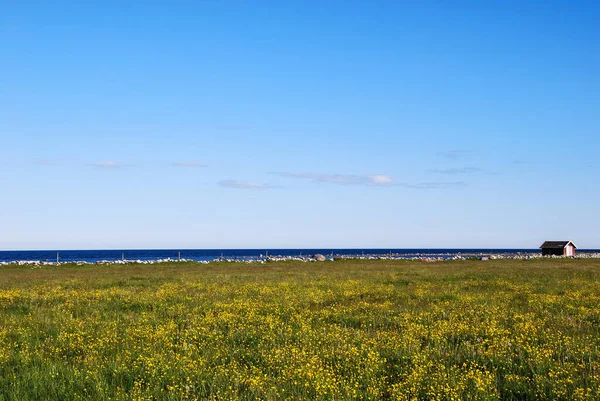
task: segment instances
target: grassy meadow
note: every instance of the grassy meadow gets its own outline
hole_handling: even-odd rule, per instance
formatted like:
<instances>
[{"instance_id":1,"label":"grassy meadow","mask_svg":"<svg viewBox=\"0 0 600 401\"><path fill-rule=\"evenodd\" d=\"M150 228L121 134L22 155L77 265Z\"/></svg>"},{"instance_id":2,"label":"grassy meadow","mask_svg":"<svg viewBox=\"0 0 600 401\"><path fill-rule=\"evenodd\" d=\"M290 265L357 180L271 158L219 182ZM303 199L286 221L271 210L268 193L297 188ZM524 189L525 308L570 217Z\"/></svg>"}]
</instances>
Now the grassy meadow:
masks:
<instances>
[{"instance_id":1,"label":"grassy meadow","mask_svg":"<svg viewBox=\"0 0 600 401\"><path fill-rule=\"evenodd\" d=\"M431 263L412 261L343 261L316 263L216 264L177 263L156 265L27 267L4 267L0 269L0 400L460 400L565 400L600 399L600 260L548 260L459 261Z\"/></svg>"}]
</instances>

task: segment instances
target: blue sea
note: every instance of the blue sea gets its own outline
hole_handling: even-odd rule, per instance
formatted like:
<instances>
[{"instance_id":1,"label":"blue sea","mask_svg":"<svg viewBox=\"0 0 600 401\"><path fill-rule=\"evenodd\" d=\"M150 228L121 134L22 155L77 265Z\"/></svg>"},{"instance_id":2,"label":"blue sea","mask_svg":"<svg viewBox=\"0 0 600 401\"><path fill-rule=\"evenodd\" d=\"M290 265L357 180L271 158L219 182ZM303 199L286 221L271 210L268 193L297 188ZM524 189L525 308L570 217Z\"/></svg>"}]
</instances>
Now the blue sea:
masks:
<instances>
[{"instance_id":1,"label":"blue sea","mask_svg":"<svg viewBox=\"0 0 600 401\"><path fill-rule=\"evenodd\" d=\"M145 261L171 259L175 260L180 259L199 261L211 261L220 259L233 260L258 260L270 257L305 257L320 254L328 256L362 257L388 257L403 258L426 257L450 258L458 255L465 256L474 255L531 255L540 253L539 249L335 249L328 248L324 249L180 249L144 249L134 250L130 249L120 250L34 250L0 251L0 262L26 261L57 262L57 255L60 262L84 262L93 263L102 261L137 260Z\"/></svg>"}]
</instances>

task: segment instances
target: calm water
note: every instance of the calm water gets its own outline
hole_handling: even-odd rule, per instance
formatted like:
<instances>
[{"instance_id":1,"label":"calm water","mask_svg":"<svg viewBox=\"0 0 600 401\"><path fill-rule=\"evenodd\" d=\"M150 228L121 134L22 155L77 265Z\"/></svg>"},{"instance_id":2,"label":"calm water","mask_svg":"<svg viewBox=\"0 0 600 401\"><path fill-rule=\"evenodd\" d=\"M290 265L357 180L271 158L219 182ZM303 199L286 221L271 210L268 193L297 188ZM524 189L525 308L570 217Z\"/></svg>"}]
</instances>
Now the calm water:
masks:
<instances>
[{"instance_id":1,"label":"calm water","mask_svg":"<svg viewBox=\"0 0 600 401\"><path fill-rule=\"evenodd\" d=\"M460 254L464 255L475 254L514 254L518 253L527 254L539 253L539 249L334 249L328 248L326 249L228 249L222 250L218 249L148 250L68 250L0 251L0 262L23 261L56 261L58 251L60 262L68 262L83 261L88 262L125 260L142 260L177 259L180 253L182 259L198 261L211 261L219 258L244 260L262 258L266 256L307 256L319 253L327 255L362 256L386 256L391 254L395 257L412 257L427 256L450 257Z\"/></svg>"}]
</instances>

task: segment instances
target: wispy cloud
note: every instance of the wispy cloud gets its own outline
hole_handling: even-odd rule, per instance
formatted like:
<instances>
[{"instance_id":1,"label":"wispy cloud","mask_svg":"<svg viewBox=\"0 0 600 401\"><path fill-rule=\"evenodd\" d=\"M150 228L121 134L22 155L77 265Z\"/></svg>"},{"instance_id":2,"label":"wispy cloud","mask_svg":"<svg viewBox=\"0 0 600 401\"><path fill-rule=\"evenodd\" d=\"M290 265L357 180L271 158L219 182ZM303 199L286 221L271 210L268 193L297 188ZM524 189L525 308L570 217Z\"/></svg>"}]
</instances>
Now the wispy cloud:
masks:
<instances>
[{"instance_id":1,"label":"wispy cloud","mask_svg":"<svg viewBox=\"0 0 600 401\"><path fill-rule=\"evenodd\" d=\"M460 159L473 152L470 150L448 150L450 151L440 152L439 155L446 159L455 160Z\"/></svg>"},{"instance_id":2,"label":"wispy cloud","mask_svg":"<svg viewBox=\"0 0 600 401\"><path fill-rule=\"evenodd\" d=\"M265 190L271 189L280 188L280 187L268 184L254 183L246 181L234 180L222 180L217 183L222 187L237 189Z\"/></svg>"},{"instance_id":3,"label":"wispy cloud","mask_svg":"<svg viewBox=\"0 0 600 401\"><path fill-rule=\"evenodd\" d=\"M320 182L345 185L383 186L388 187L397 187L413 189L432 189L455 188L466 187L467 183L461 181L455 182L428 182L414 183L398 182L388 175L375 174L365 175L324 174L309 173L273 172L270 174L275 174L284 177L288 177L302 179L308 179L314 182Z\"/></svg>"},{"instance_id":4,"label":"wispy cloud","mask_svg":"<svg viewBox=\"0 0 600 401\"><path fill-rule=\"evenodd\" d=\"M455 188L466 187L467 183L460 181L458 182L426 182L415 184L402 184L400 185L407 188L418 189L434 189Z\"/></svg>"},{"instance_id":5,"label":"wispy cloud","mask_svg":"<svg viewBox=\"0 0 600 401\"><path fill-rule=\"evenodd\" d=\"M176 162L171 164L176 167L181 167L198 168L207 167L207 165L194 162Z\"/></svg>"},{"instance_id":6,"label":"wispy cloud","mask_svg":"<svg viewBox=\"0 0 600 401\"><path fill-rule=\"evenodd\" d=\"M276 172L275 172L270 173L283 177L287 177L301 179L307 179L312 181L345 185L363 185L380 186L393 185L393 178L389 176L380 174L357 175L337 174L309 173Z\"/></svg>"},{"instance_id":7,"label":"wispy cloud","mask_svg":"<svg viewBox=\"0 0 600 401\"><path fill-rule=\"evenodd\" d=\"M33 162L37 165L42 166L52 166L56 165L56 163L50 160L46 159L37 159Z\"/></svg>"},{"instance_id":8,"label":"wispy cloud","mask_svg":"<svg viewBox=\"0 0 600 401\"><path fill-rule=\"evenodd\" d=\"M433 169L429 170L430 173L443 174L455 175L460 174L469 174L483 172L483 170L479 168L475 167L465 167L461 168L457 168L437 169Z\"/></svg>"},{"instance_id":9,"label":"wispy cloud","mask_svg":"<svg viewBox=\"0 0 600 401\"><path fill-rule=\"evenodd\" d=\"M384 175L369 175L368 177L370 181L374 184L382 185L387 184L391 184L393 180L390 176Z\"/></svg>"},{"instance_id":10,"label":"wispy cloud","mask_svg":"<svg viewBox=\"0 0 600 401\"><path fill-rule=\"evenodd\" d=\"M88 164L90 166L99 168L110 169L116 169L120 168L124 166L123 164L119 162L109 161L99 161L101 162L96 162Z\"/></svg>"}]
</instances>

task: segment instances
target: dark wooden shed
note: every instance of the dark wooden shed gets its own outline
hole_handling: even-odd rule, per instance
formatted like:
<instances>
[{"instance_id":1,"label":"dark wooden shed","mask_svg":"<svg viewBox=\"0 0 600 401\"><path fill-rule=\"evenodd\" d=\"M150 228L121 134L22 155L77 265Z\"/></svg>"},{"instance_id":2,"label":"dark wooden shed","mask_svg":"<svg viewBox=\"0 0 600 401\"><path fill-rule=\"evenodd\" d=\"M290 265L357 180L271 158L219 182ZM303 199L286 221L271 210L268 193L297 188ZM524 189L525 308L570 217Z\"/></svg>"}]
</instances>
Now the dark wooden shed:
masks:
<instances>
[{"instance_id":1,"label":"dark wooden shed","mask_svg":"<svg viewBox=\"0 0 600 401\"><path fill-rule=\"evenodd\" d=\"M576 247L574 243L570 241L545 241L540 247L542 251L543 256L549 255L564 256L575 256Z\"/></svg>"}]
</instances>

